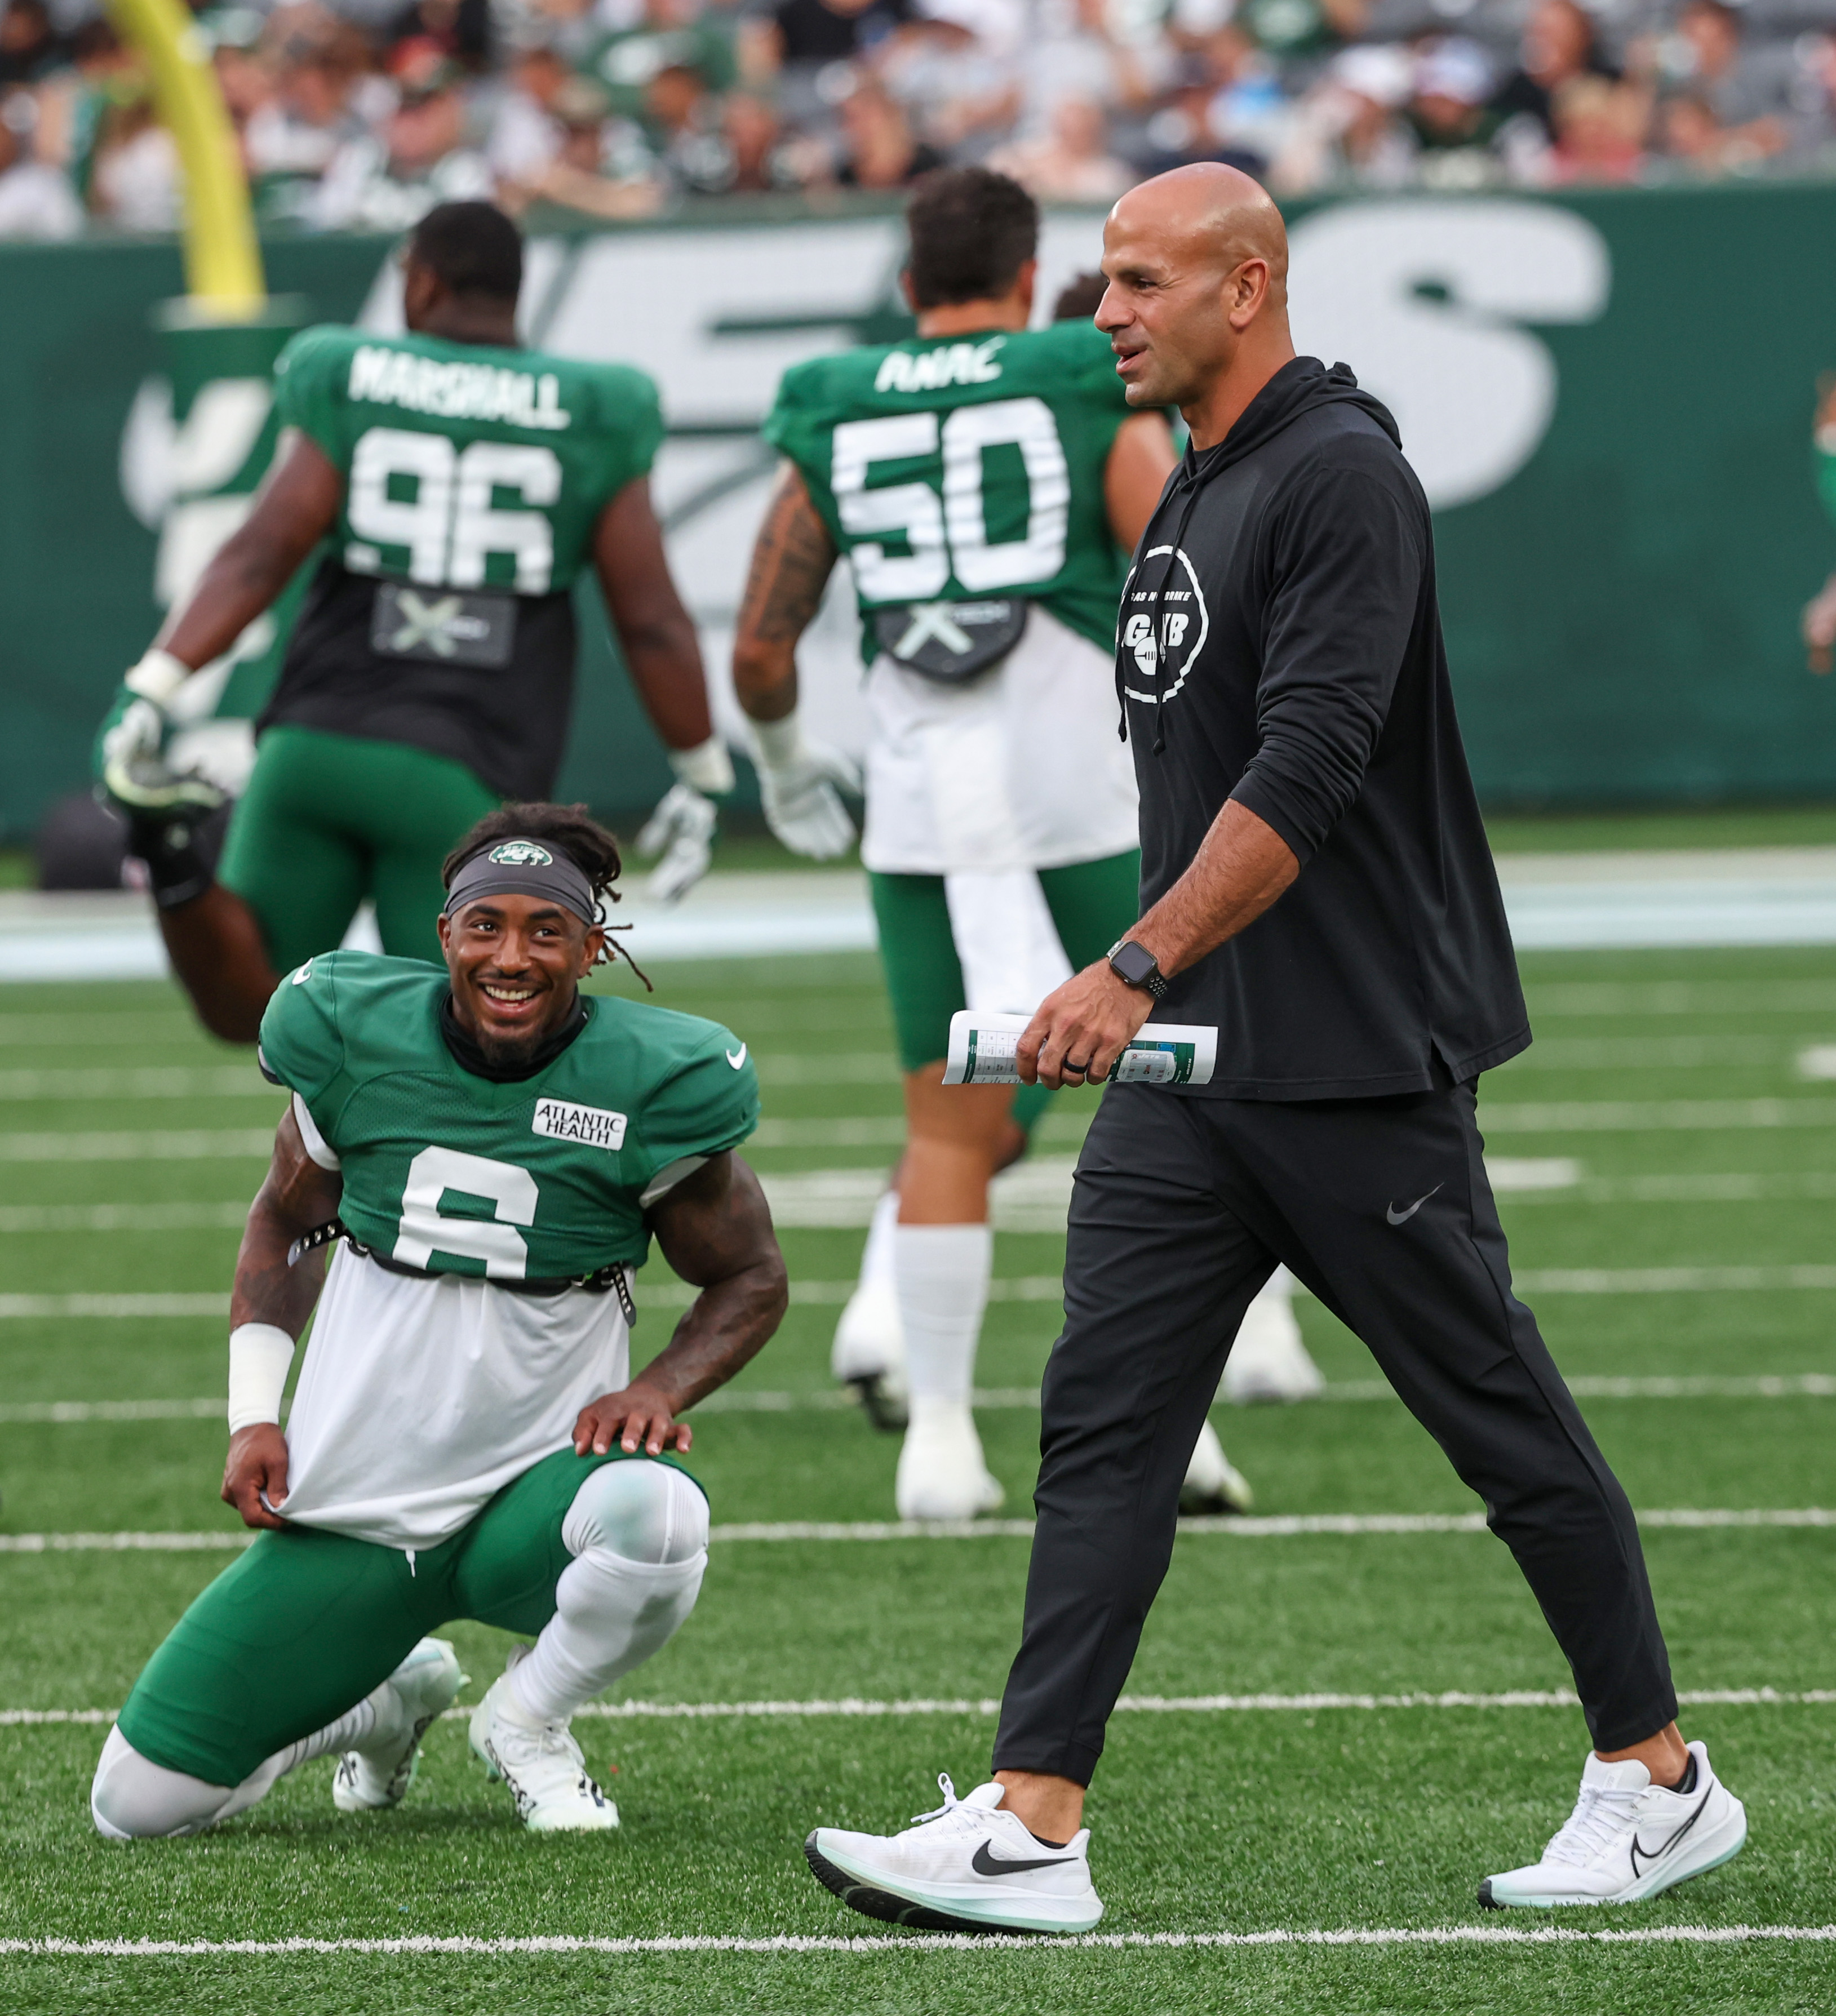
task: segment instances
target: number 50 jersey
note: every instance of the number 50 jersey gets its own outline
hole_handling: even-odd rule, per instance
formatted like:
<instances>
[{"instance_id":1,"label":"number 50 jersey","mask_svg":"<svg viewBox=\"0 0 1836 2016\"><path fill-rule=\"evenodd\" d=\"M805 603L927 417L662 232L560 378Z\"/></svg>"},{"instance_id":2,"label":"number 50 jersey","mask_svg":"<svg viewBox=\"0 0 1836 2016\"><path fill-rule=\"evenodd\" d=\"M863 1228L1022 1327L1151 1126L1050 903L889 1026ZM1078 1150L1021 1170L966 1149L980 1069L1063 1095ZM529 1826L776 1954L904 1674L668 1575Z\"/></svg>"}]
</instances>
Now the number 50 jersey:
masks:
<instances>
[{"instance_id":1,"label":"number 50 jersey","mask_svg":"<svg viewBox=\"0 0 1836 2016\"><path fill-rule=\"evenodd\" d=\"M413 335L384 338L338 326L308 329L290 344L276 366L279 417L311 438L346 479L340 513L293 631L278 687L257 727L286 723L409 744L461 761L502 796L546 797L559 767L571 707L576 641L571 588L588 561L597 520L621 488L649 472L664 432L655 385L635 369Z\"/></svg>"},{"instance_id":2,"label":"number 50 jersey","mask_svg":"<svg viewBox=\"0 0 1836 2016\"><path fill-rule=\"evenodd\" d=\"M1125 560L1110 531L1104 481L1109 454L1129 411L1107 340L1088 322L1064 322L1042 329L909 340L814 359L787 373L764 432L797 466L836 546L850 561L862 623L869 731L863 862L877 872L934 873L1045 868L1105 858L1136 845L1136 803L1132 765L1116 735L1112 656Z\"/></svg>"}]
</instances>

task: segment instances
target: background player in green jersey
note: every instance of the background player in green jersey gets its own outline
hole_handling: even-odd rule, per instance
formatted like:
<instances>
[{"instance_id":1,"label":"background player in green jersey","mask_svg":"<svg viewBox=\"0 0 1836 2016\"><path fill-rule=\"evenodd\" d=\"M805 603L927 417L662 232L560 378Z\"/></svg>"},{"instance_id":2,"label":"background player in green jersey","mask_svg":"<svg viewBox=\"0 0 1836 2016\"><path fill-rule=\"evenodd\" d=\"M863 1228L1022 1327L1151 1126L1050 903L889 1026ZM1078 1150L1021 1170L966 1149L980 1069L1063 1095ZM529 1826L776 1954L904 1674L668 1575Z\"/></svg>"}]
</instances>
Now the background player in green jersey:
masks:
<instances>
[{"instance_id":1,"label":"background player in green jersey","mask_svg":"<svg viewBox=\"0 0 1836 2016\"><path fill-rule=\"evenodd\" d=\"M1010 1089L941 1087L949 1019L961 1006L1026 1012L1081 963L1101 956L1135 921L1139 866L1134 776L1114 728L1113 633L1126 559L1175 460L1165 419L1129 412L1107 340L1086 321L1031 330L1039 211L1017 183L983 169L949 169L926 179L908 207L911 251L902 283L919 323L913 340L815 359L787 373L765 431L787 459L758 540L737 628L733 676L742 705L756 723L766 816L787 845L820 855L849 830L839 799L798 725L794 651L838 555L848 557L860 612L869 726L863 841L905 1074L909 1143L879 1224L879 1254L891 1247L898 1323L853 1318L838 1334L837 1373L865 1380L882 1371L902 1330L911 1409L895 1493L903 1517L964 1517L999 1503L970 1413L974 1361L992 1266L988 1183L1024 1146Z\"/></svg>"},{"instance_id":2,"label":"background player in green jersey","mask_svg":"<svg viewBox=\"0 0 1836 2016\"><path fill-rule=\"evenodd\" d=\"M100 743L104 786L131 815L131 848L146 859L168 953L207 1028L230 1040L253 1040L278 974L338 945L362 899L373 898L386 951L436 959L440 862L457 835L499 801L546 797L560 764L570 712L575 653L572 585L589 565L599 580L635 684L681 779L642 838L665 852L661 893L677 894L706 866L715 813L706 794L732 788L732 765L712 729L696 633L670 577L646 480L664 430L654 383L637 370L521 351L515 329L523 251L515 225L489 203L436 207L412 235L404 263L404 337L321 326L296 337L276 367L283 445L254 506L129 677ZM290 639L277 689L259 719L256 768L233 815L214 881L196 831L217 794L163 763L167 702L272 602L322 540L326 544Z\"/></svg>"},{"instance_id":3,"label":"background player in green jersey","mask_svg":"<svg viewBox=\"0 0 1836 2016\"><path fill-rule=\"evenodd\" d=\"M442 967L351 951L314 957L279 987L261 1027L263 1068L293 1094L236 1264L230 1355L229 1445L222 1494L259 1532L252 1547L195 1601L144 1670L103 1751L92 1794L96 1827L112 1838L193 1833L254 1804L285 1773L315 1756L337 1755L333 1802L344 1812L394 1806L408 1791L419 1736L463 1683L451 1647L430 1633L461 1616L532 1634L472 1715L471 1744L537 1831L617 1825L567 1729L574 1710L663 1645L693 1609L706 1562L706 1499L668 1455L691 1444L682 1413L734 1374L772 1336L787 1305L786 1275L759 1183L733 1151L757 1125L758 1084L743 1043L712 1023L613 997L582 998L578 985L606 951L601 902L619 867L616 844L578 808L510 805L479 823L447 862ZM663 1350L633 1379L628 1371L631 1275L654 1240L699 1295ZM285 1433L279 1408L297 1337L314 1323ZM322 1247L343 1240L327 1276Z\"/></svg>"}]
</instances>

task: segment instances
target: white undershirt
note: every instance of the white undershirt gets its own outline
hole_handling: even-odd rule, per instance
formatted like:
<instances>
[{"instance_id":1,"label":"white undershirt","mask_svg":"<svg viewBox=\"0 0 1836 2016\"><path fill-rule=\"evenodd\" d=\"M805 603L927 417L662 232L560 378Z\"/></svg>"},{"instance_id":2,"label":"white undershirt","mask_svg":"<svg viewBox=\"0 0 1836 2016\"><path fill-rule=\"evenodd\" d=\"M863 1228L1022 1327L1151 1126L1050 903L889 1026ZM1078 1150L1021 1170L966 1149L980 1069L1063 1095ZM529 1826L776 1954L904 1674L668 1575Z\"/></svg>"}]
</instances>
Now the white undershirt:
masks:
<instances>
[{"instance_id":1,"label":"white undershirt","mask_svg":"<svg viewBox=\"0 0 1836 2016\"><path fill-rule=\"evenodd\" d=\"M571 1442L577 1415L589 1401L628 1384L630 1338L616 1294L574 1288L552 1296L524 1294L470 1277L400 1276L340 1247L332 1263L308 1340L287 1425L290 1491L280 1510L290 1519L401 1550L426 1550L456 1533L504 1485Z\"/></svg>"},{"instance_id":2,"label":"white undershirt","mask_svg":"<svg viewBox=\"0 0 1836 2016\"><path fill-rule=\"evenodd\" d=\"M929 679L882 655L869 670L865 694L869 722L862 862L875 872L933 874L1037 869L1105 859L1139 845L1138 799L1131 751L1118 737L1113 659L1035 604L1020 643L994 671L955 686Z\"/></svg>"}]
</instances>

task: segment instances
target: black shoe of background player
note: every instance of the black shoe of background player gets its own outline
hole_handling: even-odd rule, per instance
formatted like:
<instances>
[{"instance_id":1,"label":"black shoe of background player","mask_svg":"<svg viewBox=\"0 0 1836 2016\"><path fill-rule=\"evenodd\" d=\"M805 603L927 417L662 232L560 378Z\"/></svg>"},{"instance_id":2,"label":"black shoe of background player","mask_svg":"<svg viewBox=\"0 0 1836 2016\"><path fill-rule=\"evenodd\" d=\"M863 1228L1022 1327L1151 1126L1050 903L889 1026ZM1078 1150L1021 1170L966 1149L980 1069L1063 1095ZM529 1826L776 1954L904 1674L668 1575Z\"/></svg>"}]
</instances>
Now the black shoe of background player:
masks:
<instances>
[{"instance_id":1,"label":"black shoe of background player","mask_svg":"<svg viewBox=\"0 0 1836 2016\"><path fill-rule=\"evenodd\" d=\"M211 886L227 826L229 807L220 794L214 794L215 803L155 811L121 805L128 820L127 852L146 864L149 889L157 909L173 910L197 898Z\"/></svg>"}]
</instances>

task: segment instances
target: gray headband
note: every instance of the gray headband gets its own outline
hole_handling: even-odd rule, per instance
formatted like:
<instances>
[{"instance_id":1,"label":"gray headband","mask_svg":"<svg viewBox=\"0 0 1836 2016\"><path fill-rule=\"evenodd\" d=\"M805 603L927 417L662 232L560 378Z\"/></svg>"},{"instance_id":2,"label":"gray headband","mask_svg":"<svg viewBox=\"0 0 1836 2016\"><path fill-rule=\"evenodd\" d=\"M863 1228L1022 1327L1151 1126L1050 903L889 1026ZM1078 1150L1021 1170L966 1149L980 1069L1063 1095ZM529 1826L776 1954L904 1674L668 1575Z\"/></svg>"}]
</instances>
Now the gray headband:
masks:
<instances>
[{"instance_id":1,"label":"gray headband","mask_svg":"<svg viewBox=\"0 0 1836 2016\"><path fill-rule=\"evenodd\" d=\"M464 905L489 895L514 894L546 898L571 911L591 927L601 923L600 913L588 878L570 858L527 837L512 837L470 859L455 873L444 908L444 914L453 917Z\"/></svg>"}]
</instances>

